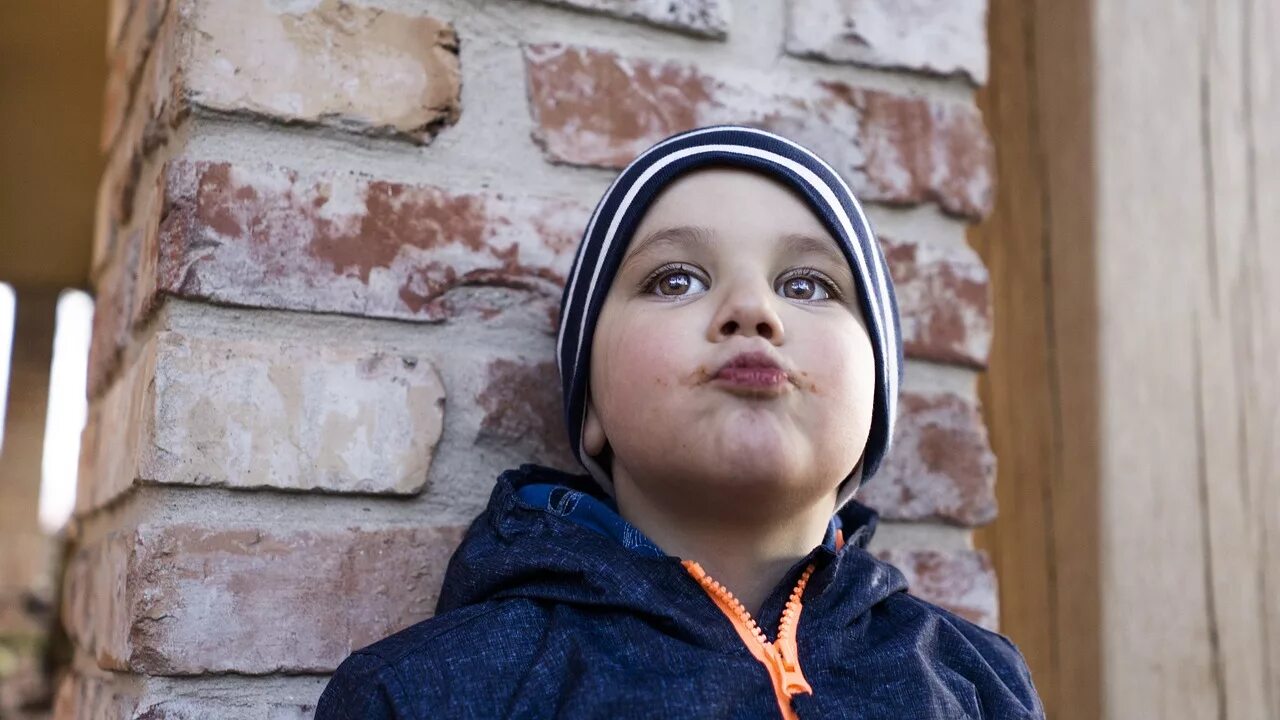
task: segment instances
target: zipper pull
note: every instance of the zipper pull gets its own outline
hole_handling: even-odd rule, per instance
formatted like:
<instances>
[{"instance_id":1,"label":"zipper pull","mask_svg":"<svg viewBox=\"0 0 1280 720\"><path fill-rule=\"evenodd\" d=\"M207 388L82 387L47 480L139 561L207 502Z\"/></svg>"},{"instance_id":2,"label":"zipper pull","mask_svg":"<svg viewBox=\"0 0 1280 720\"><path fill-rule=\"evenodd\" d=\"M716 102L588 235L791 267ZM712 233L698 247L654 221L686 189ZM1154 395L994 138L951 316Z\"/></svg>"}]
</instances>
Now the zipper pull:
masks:
<instances>
[{"instance_id":1,"label":"zipper pull","mask_svg":"<svg viewBox=\"0 0 1280 720\"><path fill-rule=\"evenodd\" d=\"M803 675L799 665L797 637L798 624L803 607L802 600L804 590L815 566L811 563L802 574L785 607L780 621L778 636L774 644L775 656L782 687L788 697L799 693L812 694L813 690Z\"/></svg>"},{"instance_id":2,"label":"zipper pull","mask_svg":"<svg viewBox=\"0 0 1280 720\"><path fill-rule=\"evenodd\" d=\"M812 688L803 675L798 663L798 647L794 637L780 637L775 644L778 660L777 665L783 689L789 697L799 693L813 694Z\"/></svg>"}]
</instances>

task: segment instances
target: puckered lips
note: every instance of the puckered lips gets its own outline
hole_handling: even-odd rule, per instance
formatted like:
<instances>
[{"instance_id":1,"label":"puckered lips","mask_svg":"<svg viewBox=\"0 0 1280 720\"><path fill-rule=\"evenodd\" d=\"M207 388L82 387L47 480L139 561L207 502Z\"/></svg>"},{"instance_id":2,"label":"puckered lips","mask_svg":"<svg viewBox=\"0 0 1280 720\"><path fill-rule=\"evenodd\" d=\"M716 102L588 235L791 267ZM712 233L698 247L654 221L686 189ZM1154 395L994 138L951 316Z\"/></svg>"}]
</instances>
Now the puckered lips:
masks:
<instances>
[{"instance_id":1,"label":"puckered lips","mask_svg":"<svg viewBox=\"0 0 1280 720\"><path fill-rule=\"evenodd\" d=\"M774 397L788 391L792 384L792 373L787 370L783 362L771 353L763 351L752 351L738 354L722 365L712 377L711 383L733 393L753 397Z\"/></svg>"}]
</instances>

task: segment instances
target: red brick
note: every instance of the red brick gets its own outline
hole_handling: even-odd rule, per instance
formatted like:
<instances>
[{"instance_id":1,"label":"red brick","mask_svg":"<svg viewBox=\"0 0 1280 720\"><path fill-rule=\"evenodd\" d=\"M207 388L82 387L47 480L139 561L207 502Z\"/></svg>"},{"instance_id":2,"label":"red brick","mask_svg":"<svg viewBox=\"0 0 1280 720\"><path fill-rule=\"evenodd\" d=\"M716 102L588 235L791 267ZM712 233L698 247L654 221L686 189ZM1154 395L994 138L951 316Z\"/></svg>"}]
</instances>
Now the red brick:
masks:
<instances>
[{"instance_id":1,"label":"red brick","mask_svg":"<svg viewBox=\"0 0 1280 720\"><path fill-rule=\"evenodd\" d=\"M132 678L87 677L78 671L72 670L63 676L58 689L53 709L52 720L120 720L125 718L138 719L139 692L136 680Z\"/></svg>"},{"instance_id":2,"label":"red brick","mask_svg":"<svg viewBox=\"0 0 1280 720\"><path fill-rule=\"evenodd\" d=\"M112 241L119 246L104 251L101 266L92 274L95 299L95 307L88 368L87 393L90 398L99 397L118 374L123 355L130 342L134 328L149 315L148 296L148 283L139 281L149 275L154 276L154 259L144 253L144 249L154 245L154 236L158 229L160 196L154 183L149 183L141 202L140 221L121 231L112 233Z\"/></svg>"},{"instance_id":3,"label":"red brick","mask_svg":"<svg viewBox=\"0 0 1280 720\"><path fill-rule=\"evenodd\" d=\"M914 358L965 365L979 369L986 367L991 342L993 322L988 272L980 257L968 247L954 248L937 244L895 240L881 236L881 241L894 283L899 305L905 354Z\"/></svg>"},{"instance_id":4,"label":"red brick","mask_svg":"<svg viewBox=\"0 0 1280 720\"><path fill-rule=\"evenodd\" d=\"M998 629L999 616L997 582L993 567L987 554L982 551L951 551L886 549L874 552L877 557L896 566L906 576L910 593L927 601L945 608L975 623L994 631Z\"/></svg>"},{"instance_id":5,"label":"red brick","mask_svg":"<svg viewBox=\"0 0 1280 720\"><path fill-rule=\"evenodd\" d=\"M407 15L339 0L326 0L295 11L269 0L223 0L201 4L190 13L181 70L184 96L194 105L211 110L265 116L273 120L322 124L371 134L397 136L420 142L429 141L442 127L453 124L460 114L460 75L457 37L451 26L432 17Z\"/></svg>"},{"instance_id":6,"label":"red brick","mask_svg":"<svg viewBox=\"0 0 1280 720\"><path fill-rule=\"evenodd\" d=\"M284 167L175 161L166 168L166 216L153 253L158 257L155 290L180 297L238 305L426 321L447 320L454 313L445 294L461 286L484 285L528 290L537 301L556 307L589 210L574 203L519 195L452 193L435 187L371 180L344 172L308 178Z\"/></svg>"},{"instance_id":7,"label":"red brick","mask_svg":"<svg viewBox=\"0 0 1280 720\"><path fill-rule=\"evenodd\" d=\"M309 720L313 717L318 699L327 680L325 676L299 676L276 678L225 676L218 678L187 678L138 676L94 671L90 668L79 667L66 675L60 688L54 711L54 720L118 720L123 717L138 720L208 720L212 718L270 718L274 720Z\"/></svg>"},{"instance_id":8,"label":"red brick","mask_svg":"<svg viewBox=\"0 0 1280 720\"><path fill-rule=\"evenodd\" d=\"M229 0L204 4L188 0L138 0L124 22L118 46L109 53L113 63L106 92L102 143L111 149L100 192L95 243L95 271L104 266L114 232L131 221L137 187L145 162L192 110L255 117L286 124L326 125L355 134L395 137L425 144L460 116L460 79L457 38L451 26L428 16L406 15L334 0L325 0L309 10L292 12L266 0Z\"/></svg>"},{"instance_id":9,"label":"red brick","mask_svg":"<svg viewBox=\"0 0 1280 720\"><path fill-rule=\"evenodd\" d=\"M490 362L486 368L485 385L475 400L483 413L476 445L493 447L504 452L512 452L523 458L520 462L535 462L561 468L575 469L580 467L570 451L564 420L560 379L554 359L538 362L500 358Z\"/></svg>"},{"instance_id":10,"label":"red brick","mask_svg":"<svg viewBox=\"0 0 1280 720\"><path fill-rule=\"evenodd\" d=\"M82 445L84 483L76 501L82 514L110 502L137 482L414 495L423 488L443 425L444 392L438 372L424 359L352 343L196 337L163 330L150 340L124 378L92 406Z\"/></svg>"},{"instance_id":11,"label":"red brick","mask_svg":"<svg viewBox=\"0 0 1280 720\"><path fill-rule=\"evenodd\" d=\"M107 53L109 64L104 100L103 119L100 143L102 149L107 150L113 145L125 123L132 98L142 83L144 67L171 4L177 5L178 0L133 0L127 3L119 1L113 2L112 14L120 13L118 29L108 40Z\"/></svg>"},{"instance_id":12,"label":"red brick","mask_svg":"<svg viewBox=\"0 0 1280 720\"><path fill-rule=\"evenodd\" d=\"M525 60L535 138L551 161L617 169L647 147L670 134L713 123L732 122L773 130L808 146L831 163L862 199L900 205L936 202L950 213L977 218L990 211L993 189L993 149L977 108L972 104L923 98L855 87L841 82L792 82L781 92L713 76L693 65L620 56L603 50L554 44L526 45Z\"/></svg>"},{"instance_id":13,"label":"red brick","mask_svg":"<svg viewBox=\"0 0 1280 720\"><path fill-rule=\"evenodd\" d=\"M96 292L87 370L87 392L90 397L98 397L118 371L123 351L129 341L132 327L134 292L137 276L137 252L141 244L137 230L126 234L120 251L103 269L95 280Z\"/></svg>"},{"instance_id":14,"label":"red brick","mask_svg":"<svg viewBox=\"0 0 1280 720\"><path fill-rule=\"evenodd\" d=\"M148 320L156 309L155 294L155 279L157 271L157 259L158 236L165 198L163 185L164 177L161 173L145 187L133 233L130 237L138 242L138 249L131 255L134 259L133 285L131 289L130 310L130 324L136 327Z\"/></svg>"},{"instance_id":15,"label":"red brick","mask_svg":"<svg viewBox=\"0 0 1280 720\"><path fill-rule=\"evenodd\" d=\"M177 14L165 0L138 0L130 19L157 7L169 8L161 17L142 67L134 71L132 83L126 87L130 94L117 100L111 97L113 89L109 83L103 132L105 145L109 140L110 149L97 194L91 276L97 278L111 262L117 261L132 224L136 204L141 204L144 219L152 198L149 194L138 203L138 191L154 190L153 186L139 188L147 158L168 141L170 131L182 121L188 110L187 105L173 100L174 56L173 46L178 42Z\"/></svg>"},{"instance_id":16,"label":"red brick","mask_svg":"<svg viewBox=\"0 0 1280 720\"><path fill-rule=\"evenodd\" d=\"M115 211L114 203L116 199L112 194L118 187L117 183L108 181L110 166L109 161L103 175L99 180L95 198L94 223L92 240L89 278L92 283L96 283L104 268L116 253L117 237L120 231L118 215Z\"/></svg>"},{"instance_id":17,"label":"red brick","mask_svg":"<svg viewBox=\"0 0 1280 720\"><path fill-rule=\"evenodd\" d=\"M266 0L223 0L213 3L197 3L192 0L137 0L114 53L103 136L105 144L116 138L128 108L136 103L150 105L145 114L155 121L169 102L222 113L257 115L279 122L329 125L347 131L400 137L427 143L440 128L455 123L460 113L460 74L457 36L449 24L428 16L407 15L336 0L327 0L294 10ZM138 70L149 53L161 53L149 75ZM162 16L173 20L162 27Z\"/></svg>"},{"instance_id":18,"label":"red brick","mask_svg":"<svg viewBox=\"0 0 1280 720\"><path fill-rule=\"evenodd\" d=\"M986 30L986 0L823 0L788 0L788 26L786 48L792 54L874 67L901 68L943 75L962 74L980 85L986 81L988 70L988 54Z\"/></svg>"},{"instance_id":19,"label":"red brick","mask_svg":"<svg viewBox=\"0 0 1280 720\"><path fill-rule=\"evenodd\" d=\"M155 401L147 381L154 376L155 351L153 343L148 343L131 365L103 395L89 404L85 426L82 432L76 498L76 515L82 515L106 504L130 488L137 479L140 444L143 432L138 423Z\"/></svg>"},{"instance_id":20,"label":"red brick","mask_svg":"<svg viewBox=\"0 0 1280 720\"><path fill-rule=\"evenodd\" d=\"M104 46L108 59L118 43L122 34L124 25L136 0L108 0L107 5L106 41Z\"/></svg>"},{"instance_id":21,"label":"red brick","mask_svg":"<svg viewBox=\"0 0 1280 720\"><path fill-rule=\"evenodd\" d=\"M859 491L858 499L891 520L939 520L966 526L982 525L994 519L996 512L994 490L996 463L978 407L971 401L954 394L904 392L901 396L893 446L880 469Z\"/></svg>"},{"instance_id":22,"label":"red brick","mask_svg":"<svg viewBox=\"0 0 1280 720\"><path fill-rule=\"evenodd\" d=\"M728 0L541 0L545 3L576 8L627 19L639 20L656 26L681 31L694 35L722 39L726 37L731 14Z\"/></svg>"},{"instance_id":23,"label":"red brick","mask_svg":"<svg viewBox=\"0 0 1280 720\"><path fill-rule=\"evenodd\" d=\"M466 526L304 530L182 524L169 526L146 526L113 536L77 553L69 567L63 618L77 644L94 655L102 668L158 675L183 675L225 672L264 674L280 672L330 672L350 653L431 615L447 563Z\"/></svg>"}]
</instances>

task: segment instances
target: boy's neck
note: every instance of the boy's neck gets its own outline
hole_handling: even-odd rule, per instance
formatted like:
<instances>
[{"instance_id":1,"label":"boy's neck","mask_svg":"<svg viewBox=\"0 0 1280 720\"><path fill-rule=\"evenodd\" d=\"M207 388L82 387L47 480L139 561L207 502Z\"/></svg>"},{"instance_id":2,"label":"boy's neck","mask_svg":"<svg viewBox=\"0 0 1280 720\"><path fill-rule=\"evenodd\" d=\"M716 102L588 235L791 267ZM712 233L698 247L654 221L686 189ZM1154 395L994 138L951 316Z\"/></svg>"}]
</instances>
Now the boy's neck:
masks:
<instances>
[{"instance_id":1,"label":"boy's neck","mask_svg":"<svg viewBox=\"0 0 1280 720\"><path fill-rule=\"evenodd\" d=\"M783 503L771 504L780 510L776 514L729 512L734 508L731 501L719 503L713 508L699 507L699 503L686 496L673 503L666 503L645 494L637 485L623 476L615 476L614 483L619 513L669 555L698 562L709 575L732 592L754 617L786 571L823 541L834 509L835 496L798 508L789 508Z\"/></svg>"}]
</instances>

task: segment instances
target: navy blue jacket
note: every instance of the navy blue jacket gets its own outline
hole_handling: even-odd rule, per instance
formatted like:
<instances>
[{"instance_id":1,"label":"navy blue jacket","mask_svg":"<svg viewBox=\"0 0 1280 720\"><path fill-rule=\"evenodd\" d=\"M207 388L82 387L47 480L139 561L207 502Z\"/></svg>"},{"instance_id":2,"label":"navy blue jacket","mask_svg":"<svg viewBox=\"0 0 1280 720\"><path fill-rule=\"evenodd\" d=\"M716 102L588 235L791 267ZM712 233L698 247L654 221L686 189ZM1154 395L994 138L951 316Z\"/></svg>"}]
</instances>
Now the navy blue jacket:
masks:
<instances>
[{"instance_id":1,"label":"navy blue jacket","mask_svg":"<svg viewBox=\"0 0 1280 720\"><path fill-rule=\"evenodd\" d=\"M1022 654L1005 638L907 593L903 574L864 550L875 526L876 513L851 500L832 521L825 540L789 570L761 607L757 620L769 644L777 638L780 618L798 581L813 564L797 598L803 604L793 633L800 671L810 691L781 696L769 665L758 659L729 616L680 559L668 556L616 513L616 506L589 478L528 463L500 474L485 511L474 520L448 565L435 616L352 654L341 664L320 697L317 720L401 718L840 718L912 720L997 718L1011 720L1044 717Z\"/></svg>"}]
</instances>

